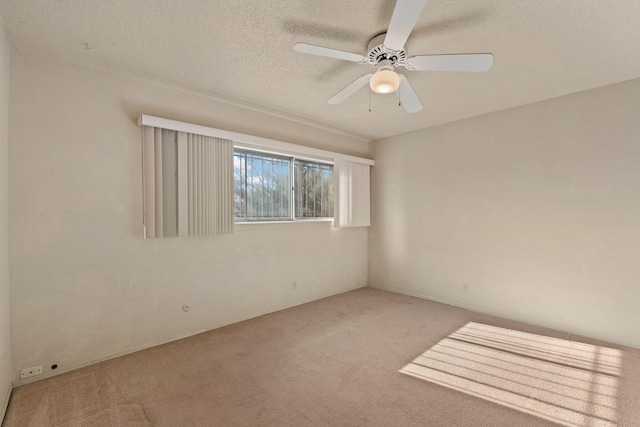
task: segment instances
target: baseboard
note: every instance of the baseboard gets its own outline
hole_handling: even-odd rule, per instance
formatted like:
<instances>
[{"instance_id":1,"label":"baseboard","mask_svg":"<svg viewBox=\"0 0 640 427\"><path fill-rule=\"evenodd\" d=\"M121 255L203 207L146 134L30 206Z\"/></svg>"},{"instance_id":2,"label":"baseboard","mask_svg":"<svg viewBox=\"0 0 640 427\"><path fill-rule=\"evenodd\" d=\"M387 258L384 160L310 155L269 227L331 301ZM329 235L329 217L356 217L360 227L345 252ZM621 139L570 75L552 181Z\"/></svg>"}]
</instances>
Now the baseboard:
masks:
<instances>
[{"instance_id":1,"label":"baseboard","mask_svg":"<svg viewBox=\"0 0 640 427\"><path fill-rule=\"evenodd\" d=\"M525 319L515 318L504 313L497 312L497 311L470 305L462 304L444 299L431 296L426 294L413 292L398 288L386 286L371 285L370 283L369 287L375 289L386 291L436 302L464 309L477 313L484 314L511 320L530 324L541 327L557 330L560 330L556 327L543 324L533 323ZM606 338L592 336L588 338L604 341L640 350L640 343L606 339ZM573 333L580 336L587 337L584 333L568 331L564 332Z\"/></svg>"},{"instance_id":2,"label":"baseboard","mask_svg":"<svg viewBox=\"0 0 640 427\"><path fill-rule=\"evenodd\" d=\"M14 386L20 386L39 381L89 366L98 363L141 351L150 348L193 336L229 325L294 307L349 292L368 286L366 285L360 285L355 287L328 294L320 297L305 299L280 307L258 312L235 318L231 318L217 324L212 325L211 327L157 342L143 344L141 346L117 352L107 354L101 357L80 362L71 366L60 368L53 372L24 380L19 380L15 382Z\"/></svg>"},{"instance_id":3,"label":"baseboard","mask_svg":"<svg viewBox=\"0 0 640 427\"><path fill-rule=\"evenodd\" d=\"M491 315L499 317L504 317L504 315L479 308L473 306L462 304L444 299L435 297L420 293L412 292L399 288L391 287L387 286L369 285L370 288L375 289L391 292L403 295L410 296L431 301L453 306L456 307L483 314Z\"/></svg>"},{"instance_id":4,"label":"baseboard","mask_svg":"<svg viewBox=\"0 0 640 427\"><path fill-rule=\"evenodd\" d=\"M0 408L0 425L2 425L7 411L10 398L12 392L13 386L10 382L9 384L8 391L7 391L5 400Z\"/></svg>"}]
</instances>

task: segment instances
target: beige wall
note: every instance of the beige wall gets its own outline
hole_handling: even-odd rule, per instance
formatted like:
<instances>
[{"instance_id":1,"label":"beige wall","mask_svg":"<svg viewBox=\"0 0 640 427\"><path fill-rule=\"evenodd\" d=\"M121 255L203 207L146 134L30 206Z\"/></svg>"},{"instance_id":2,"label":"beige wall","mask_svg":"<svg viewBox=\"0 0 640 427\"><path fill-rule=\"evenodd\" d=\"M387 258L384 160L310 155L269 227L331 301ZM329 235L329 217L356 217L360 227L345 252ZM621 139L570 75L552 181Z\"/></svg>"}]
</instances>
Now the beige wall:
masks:
<instances>
[{"instance_id":1,"label":"beige wall","mask_svg":"<svg viewBox=\"0 0 640 427\"><path fill-rule=\"evenodd\" d=\"M638 305L640 296L640 80L631 81L385 139L371 144L376 164L372 175L373 209L369 240L369 285L391 289L549 327L624 344L640 347L640 321ZM466 282L468 293L462 291Z\"/></svg>"},{"instance_id":2,"label":"beige wall","mask_svg":"<svg viewBox=\"0 0 640 427\"><path fill-rule=\"evenodd\" d=\"M0 423L3 417L13 376L10 359L11 351L10 338L9 289L8 238L8 119L9 97L9 48L0 18Z\"/></svg>"},{"instance_id":3,"label":"beige wall","mask_svg":"<svg viewBox=\"0 0 640 427\"><path fill-rule=\"evenodd\" d=\"M137 115L144 113L357 155L367 155L367 143L294 122L217 102L213 99L145 81L78 67L12 50L9 160L11 164L10 182L12 314L13 358L14 375L22 368L42 364L47 376L53 363L60 364L59 372L264 313L367 285L367 229L335 229L328 223L238 226L236 234L201 238L143 240L141 234L141 149ZM194 307L187 314L180 310L185 302ZM292 281L297 280L297 289L292 291Z\"/></svg>"}]
</instances>

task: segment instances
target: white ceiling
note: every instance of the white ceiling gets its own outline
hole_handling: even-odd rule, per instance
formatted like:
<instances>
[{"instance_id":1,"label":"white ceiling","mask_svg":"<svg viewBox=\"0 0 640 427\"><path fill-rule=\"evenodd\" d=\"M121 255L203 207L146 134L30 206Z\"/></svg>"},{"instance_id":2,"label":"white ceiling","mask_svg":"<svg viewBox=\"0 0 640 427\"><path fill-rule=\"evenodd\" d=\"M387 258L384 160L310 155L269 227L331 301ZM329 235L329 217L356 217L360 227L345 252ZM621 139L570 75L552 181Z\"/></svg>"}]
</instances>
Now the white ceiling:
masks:
<instances>
[{"instance_id":1,"label":"white ceiling","mask_svg":"<svg viewBox=\"0 0 640 427\"><path fill-rule=\"evenodd\" d=\"M395 0L183 0L0 0L0 13L11 47L91 67L155 80L302 118L370 139L374 139L640 77L640 0L477 0L430 0L405 46L409 55L448 53L494 53L494 65L488 73L433 72L405 72L426 108L411 115L398 106L395 95L371 95L372 112L368 112L369 92L366 87L340 105L329 105L325 101L359 76L373 70L370 66L293 52L296 41L365 54L369 39L386 30L394 8Z\"/></svg>"}]
</instances>

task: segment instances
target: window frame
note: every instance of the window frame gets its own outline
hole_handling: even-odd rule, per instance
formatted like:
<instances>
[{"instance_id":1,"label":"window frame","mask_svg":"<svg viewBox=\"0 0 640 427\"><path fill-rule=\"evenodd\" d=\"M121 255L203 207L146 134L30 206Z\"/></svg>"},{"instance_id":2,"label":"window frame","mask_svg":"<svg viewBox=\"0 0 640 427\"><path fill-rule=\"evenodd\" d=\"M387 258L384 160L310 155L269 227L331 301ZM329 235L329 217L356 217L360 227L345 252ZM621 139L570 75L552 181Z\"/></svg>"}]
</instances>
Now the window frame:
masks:
<instances>
[{"instance_id":1,"label":"window frame","mask_svg":"<svg viewBox=\"0 0 640 427\"><path fill-rule=\"evenodd\" d=\"M257 220L239 220L234 216L234 225L265 224L285 224L300 223L323 222L334 222L334 215L327 217L318 217L296 218L295 205L296 188L295 181L295 165L297 160L309 163L313 163L325 165L331 165L333 175L334 161L307 156L302 156L274 150L268 150L240 145L234 143L234 158L237 152L244 153L255 153L280 159L285 159L289 161L290 189L288 193L289 197L289 217L286 219L280 218L272 220L267 219ZM234 181L234 192L235 190L235 179Z\"/></svg>"}]
</instances>

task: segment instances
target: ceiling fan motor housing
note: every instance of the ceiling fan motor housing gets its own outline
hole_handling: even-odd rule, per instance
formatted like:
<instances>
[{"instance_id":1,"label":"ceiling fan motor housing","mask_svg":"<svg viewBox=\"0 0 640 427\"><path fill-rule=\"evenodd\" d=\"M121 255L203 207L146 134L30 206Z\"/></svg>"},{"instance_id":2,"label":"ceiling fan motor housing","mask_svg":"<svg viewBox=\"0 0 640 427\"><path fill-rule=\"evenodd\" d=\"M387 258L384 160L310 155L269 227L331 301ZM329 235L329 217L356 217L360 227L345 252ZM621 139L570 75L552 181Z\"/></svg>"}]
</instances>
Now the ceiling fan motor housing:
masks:
<instances>
[{"instance_id":1,"label":"ceiling fan motor housing","mask_svg":"<svg viewBox=\"0 0 640 427\"><path fill-rule=\"evenodd\" d=\"M383 44L386 33L382 33L372 38L368 45L368 59L370 64L376 66L376 67L385 65L388 66L389 62L385 61L390 61L391 70L396 67L405 63L407 56L406 51L403 49L399 51L393 51L387 48Z\"/></svg>"}]
</instances>

